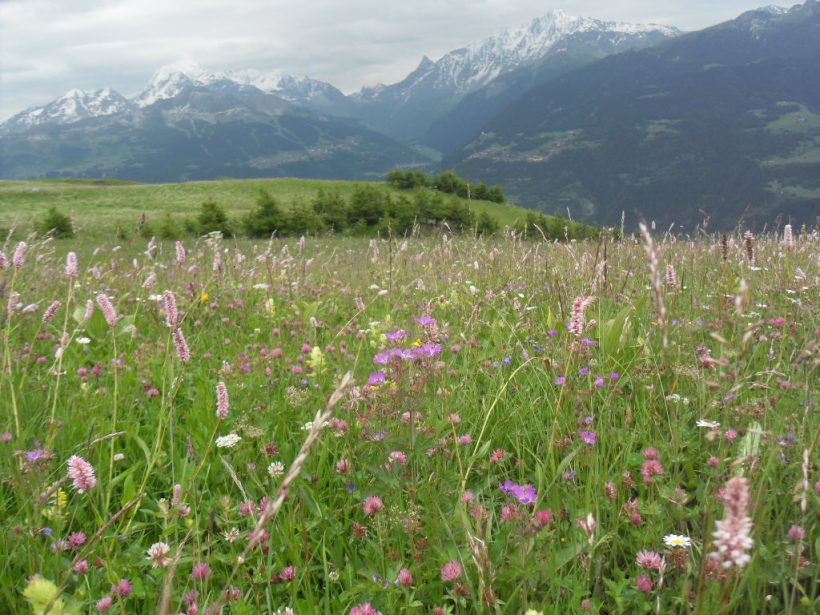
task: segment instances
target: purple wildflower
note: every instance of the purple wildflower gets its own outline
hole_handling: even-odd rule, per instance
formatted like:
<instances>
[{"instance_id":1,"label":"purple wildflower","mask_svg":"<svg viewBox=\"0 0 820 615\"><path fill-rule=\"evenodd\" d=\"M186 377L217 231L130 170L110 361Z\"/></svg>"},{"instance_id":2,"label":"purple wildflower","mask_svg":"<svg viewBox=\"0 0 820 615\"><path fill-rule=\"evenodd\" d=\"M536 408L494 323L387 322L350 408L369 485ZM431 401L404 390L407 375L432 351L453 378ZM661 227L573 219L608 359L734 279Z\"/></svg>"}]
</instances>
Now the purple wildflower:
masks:
<instances>
[{"instance_id":1,"label":"purple wildflower","mask_svg":"<svg viewBox=\"0 0 820 615\"><path fill-rule=\"evenodd\" d=\"M384 371L378 370L379 371L372 372L369 377L367 383L369 386L376 387L382 385L386 379L386 375Z\"/></svg>"}]
</instances>

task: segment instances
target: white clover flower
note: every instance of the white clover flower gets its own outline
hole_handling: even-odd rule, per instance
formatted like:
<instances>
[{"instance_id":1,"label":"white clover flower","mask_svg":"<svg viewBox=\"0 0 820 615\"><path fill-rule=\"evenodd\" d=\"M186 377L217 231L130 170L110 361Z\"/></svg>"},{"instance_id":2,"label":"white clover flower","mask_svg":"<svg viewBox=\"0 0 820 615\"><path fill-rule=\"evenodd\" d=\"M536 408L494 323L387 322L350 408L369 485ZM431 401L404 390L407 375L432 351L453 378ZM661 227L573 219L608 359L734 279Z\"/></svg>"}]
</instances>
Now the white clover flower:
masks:
<instances>
[{"instance_id":1,"label":"white clover flower","mask_svg":"<svg viewBox=\"0 0 820 615\"><path fill-rule=\"evenodd\" d=\"M267 469L268 474L272 477L276 478L283 475L285 470L285 467L283 463L278 461L275 461L270 464Z\"/></svg>"},{"instance_id":2,"label":"white clover flower","mask_svg":"<svg viewBox=\"0 0 820 615\"><path fill-rule=\"evenodd\" d=\"M166 557L170 551L170 547L167 543L161 542L156 542L147 550L147 557L152 563L152 567L157 568L165 568L170 562L170 558Z\"/></svg>"}]
</instances>

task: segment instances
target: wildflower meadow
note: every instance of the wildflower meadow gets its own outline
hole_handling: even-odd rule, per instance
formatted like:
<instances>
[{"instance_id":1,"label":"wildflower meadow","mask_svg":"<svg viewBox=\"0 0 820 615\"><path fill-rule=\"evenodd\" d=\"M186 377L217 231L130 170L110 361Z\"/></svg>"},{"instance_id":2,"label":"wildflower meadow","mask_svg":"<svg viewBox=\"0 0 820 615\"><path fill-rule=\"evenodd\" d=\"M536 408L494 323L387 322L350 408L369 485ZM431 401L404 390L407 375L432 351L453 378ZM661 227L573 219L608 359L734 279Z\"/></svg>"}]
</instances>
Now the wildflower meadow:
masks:
<instances>
[{"instance_id":1,"label":"wildflower meadow","mask_svg":"<svg viewBox=\"0 0 820 615\"><path fill-rule=\"evenodd\" d=\"M318 614L477 613L815 613L820 610L817 525L820 488L816 402L818 355L818 235L789 227L785 234L676 237L643 229L634 235L555 243L509 233L492 237L297 238L255 242L210 236L184 242L7 239L0 254L2 369L0 392L0 613Z\"/></svg>"}]
</instances>

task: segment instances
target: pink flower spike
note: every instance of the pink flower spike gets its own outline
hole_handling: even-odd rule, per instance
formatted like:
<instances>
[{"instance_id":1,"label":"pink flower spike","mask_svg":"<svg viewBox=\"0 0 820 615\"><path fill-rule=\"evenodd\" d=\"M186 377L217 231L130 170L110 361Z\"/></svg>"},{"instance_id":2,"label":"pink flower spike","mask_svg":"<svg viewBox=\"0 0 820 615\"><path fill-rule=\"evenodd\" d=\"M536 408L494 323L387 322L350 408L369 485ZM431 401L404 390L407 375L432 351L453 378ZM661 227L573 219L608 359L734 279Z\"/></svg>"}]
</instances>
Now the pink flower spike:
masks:
<instances>
[{"instance_id":1,"label":"pink flower spike","mask_svg":"<svg viewBox=\"0 0 820 615\"><path fill-rule=\"evenodd\" d=\"M14 267L18 269L22 268L25 264L25 260L27 245L24 241L20 241L17 245L13 254L12 262Z\"/></svg>"},{"instance_id":2,"label":"pink flower spike","mask_svg":"<svg viewBox=\"0 0 820 615\"><path fill-rule=\"evenodd\" d=\"M170 327L176 327L179 321L179 314L177 308L175 296L173 292L169 290L164 290L163 295L164 305L166 313L166 324Z\"/></svg>"},{"instance_id":3,"label":"pink flower spike","mask_svg":"<svg viewBox=\"0 0 820 615\"><path fill-rule=\"evenodd\" d=\"M72 278L77 277L78 273L78 263L76 253L72 252L68 252L66 259L66 265L65 272L67 277Z\"/></svg>"},{"instance_id":4,"label":"pink flower spike","mask_svg":"<svg viewBox=\"0 0 820 615\"><path fill-rule=\"evenodd\" d=\"M181 329L178 327L174 329L173 336L175 346L180 360L183 364L187 364L190 360L190 353L187 342Z\"/></svg>"},{"instance_id":5,"label":"pink flower spike","mask_svg":"<svg viewBox=\"0 0 820 615\"><path fill-rule=\"evenodd\" d=\"M68 462L68 476L73 482L74 489L79 493L83 493L93 488L97 482L93 468L90 464L82 458L76 455L69 458Z\"/></svg>"},{"instance_id":6,"label":"pink flower spike","mask_svg":"<svg viewBox=\"0 0 820 615\"><path fill-rule=\"evenodd\" d=\"M747 513L750 503L750 495L748 481L745 477L736 476L726 483L722 499L724 507L724 518L716 522L716 530L713 534L717 551L710 554L711 558L720 562L723 568L735 567L740 568L746 565L751 561L751 557L747 552L755 544L751 536L752 522Z\"/></svg>"},{"instance_id":7,"label":"pink flower spike","mask_svg":"<svg viewBox=\"0 0 820 615\"><path fill-rule=\"evenodd\" d=\"M229 410L229 400L227 388L223 381L219 381L216 386L217 403L216 416L221 420L227 418Z\"/></svg>"},{"instance_id":8,"label":"pink flower spike","mask_svg":"<svg viewBox=\"0 0 820 615\"><path fill-rule=\"evenodd\" d=\"M108 297L105 294L101 293L97 295L97 302L104 316L106 321L111 328L116 324L116 312Z\"/></svg>"}]
</instances>

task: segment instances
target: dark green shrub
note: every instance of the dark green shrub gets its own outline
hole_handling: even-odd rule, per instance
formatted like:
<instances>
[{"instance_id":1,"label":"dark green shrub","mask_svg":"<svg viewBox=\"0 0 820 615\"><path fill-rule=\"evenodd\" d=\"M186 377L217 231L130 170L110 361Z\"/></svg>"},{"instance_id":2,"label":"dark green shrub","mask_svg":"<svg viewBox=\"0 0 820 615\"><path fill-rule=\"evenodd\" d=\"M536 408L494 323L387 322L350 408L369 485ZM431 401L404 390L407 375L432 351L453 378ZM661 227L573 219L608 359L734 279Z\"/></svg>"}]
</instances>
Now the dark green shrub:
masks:
<instances>
[{"instance_id":1,"label":"dark green shrub","mask_svg":"<svg viewBox=\"0 0 820 615\"><path fill-rule=\"evenodd\" d=\"M171 216L170 214L166 213L157 230L157 238L164 240L178 240L182 236L182 232L175 220Z\"/></svg>"},{"instance_id":2,"label":"dark green shrub","mask_svg":"<svg viewBox=\"0 0 820 615\"><path fill-rule=\"evenodd\" d=\"M204 235L217 231L221 232L224 237L233 237L233 231L229 224L227 216L223 208L218 205L211 197L201 204L201 209L195 221L194 227L197 234Z\"/></svg>"},{"instance_id":3,"label":"dark green shrub","mask_svg":"<svg viewBox=\"0 0 820 615\"><path fill-rule=\"evenodd\" d=\"M73 225L71 219L66 215L60 212L54 207L50 207L48 211L43 218L36 222L35 229L38 235L51 235L56 238L69 238L74 237Z\"/></svg>"},{"instance_id":4,"label":"dark green shrub","mask_svg":"<svg viewBox=\"0 0 820 615\"><path fill-rule=\"evenodd\" d=\"M303 203L297 203L292 205L290 211L287 213L285 223L286 234L295 235L305 235L318 233L325 229L324 222L311 205Z\"/></svg>"},{"instance_id":5,"label":"dark green shrub","mask_svg":"<svg viewBox=\"0 0 820 615\"><path fill-rule=\"evenodd\" d=\"M264 190L260 190L260 192L256 202L257 206L255 210L246 215L243 221L243 228L246 235L253 238L265 238L270 237L273 233L283 234L286 224L286 220L277 203L274 197Z\"/></svg>"},{"instance_id":6,"label":"dark green shrub","mask_svg":"<svg viewBox=\"0 0 820 615\"><path fill-rule=\"evenodd\" d=\"M355 225L363 222L365 226L370 227L377 225L386 212L390 203L390 198L388 194L382 190L377 189L371 186L358 186L354 191L350 198L348 214L348 220L351 225Z\"/></svg>"},{"instance_id":7,"label":"dark green shrub","mask_svg":"<svg viewBox=\"0 0 820 615\"><path fill-rule=\"evenodd\" d=\"M486 212L484 211L477 216L476 223L476 234L487 236L495 234L499 230L500 226L496 219Z\"/></svg>"},{"instance_id":8,"label":"dark green shrub","mask_svg":"<svg viewBox=\"0 0 820 615\"><path fill-rule=\"evenodd\" d=\"M334 232L343 232L348 226L349 207L343 197L337 192L326 193L321 189L312 202L314 212L321 217L325 227Z\"/></svg>"}]
</instances>

